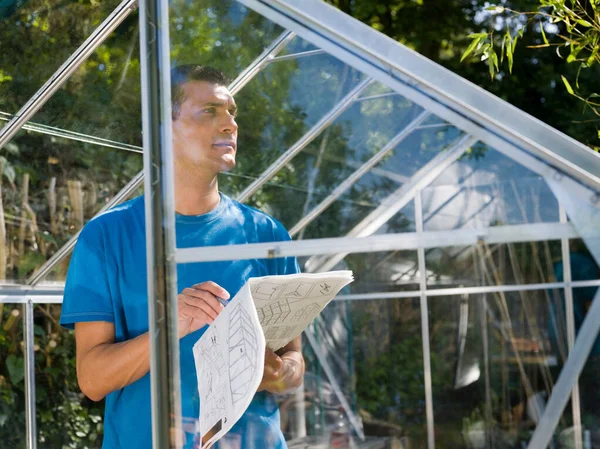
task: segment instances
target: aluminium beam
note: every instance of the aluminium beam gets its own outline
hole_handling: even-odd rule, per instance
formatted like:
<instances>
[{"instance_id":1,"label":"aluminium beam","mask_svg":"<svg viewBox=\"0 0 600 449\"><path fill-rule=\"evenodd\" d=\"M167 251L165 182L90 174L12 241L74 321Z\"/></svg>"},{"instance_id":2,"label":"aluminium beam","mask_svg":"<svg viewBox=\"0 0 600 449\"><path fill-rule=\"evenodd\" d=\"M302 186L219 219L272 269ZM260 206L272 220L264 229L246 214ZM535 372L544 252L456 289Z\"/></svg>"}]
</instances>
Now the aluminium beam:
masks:
<instances>
[{"instance_id":1,"label":"aluminium beam","mask_svg":"<svg viewBox=\"0 0 600 449\"><path fill-rule=\"evenodd\" d=\"M140 0L139 7L142 119L144 155L145 219L146 229L145 236L147 260L146 264L150 355L150 372L152 444L155 448L182 449L182 440L170 436L182 429L180 359L178 327L177 288L177 274L174 256L176 250L172 139L172 114L170 64L169 0Z\"/></svg>"},{"instance_id":2,"label":"aluminium beam","mask_svg":"<svg viewBox=\"0 0 600 449\"><path fill-rule=\"evenodd\" d=\"M75 235L68 240L58 251L27 279L26 284L32 286L36 285L62 261L68 256L75 245L81 231L78 231ZM141 171L126 185L108 202L104 205L96 215L97 216L101 214L107 210L123 201L143 184L143 171Z\"/></svg>"},{"instance_id":3,"label":"aluminium beam","mask_svg":"<svg viewBox=\"0 0 600 449\"><path fill-rule=\"evenodd\" d=\"M304 148L311 142L330 124L352 105L361 92L369 86L374 80L367 78L361 82L356 86L326 114L306 133L291 147L287 150L275 161L254 181L241 192L236 199L238 202L245 202L255 193Z\"/></svg>"},{"instance_id":4,"label":"aluminium beam","mask_svg":"<svg viewBox=\"0 0 600 449\"><path fill-rule=\"evenodd\" d=\"M302 58L316 56L327 53L323 50L308 50L310 51L305 51L291 54L274 57L270 60L270 63L274 63L284 61L292 60L296 60Z\"/></svg>"},{"instance_id":5,"label":"aluminium beam","mask_svg":"<svg viewBox=\"0 0 600 449\"><path fill-rule=\"evenodd\" d=\"M572 282L571 259L569 247L569 240L564 237L561 241L561 256L563 263L563 280L567 285L564 289L565 312L568 350L570 352L573 347L576 333L574 313L573 290L570 284ZM574 429L574 435L575 449L582 449L581 407L579 385L575 383L571 396L571 400ZM568 221L566 212L563 206L559 205L560 222L565 223Z\"/></svg>"},{"instance_id":6,"label":"aluminium beam","mask_svg":"<svg viewBox=\"0 0 600 449\"><path fill-rule=\"evenodd\" d=\"M529 449L543 449L547 448L553 436L556 427L582 370L600 330L600 289L598 289L581 327L578 332L574 345L567 358L552 391L541 418L527 447Z\"/></svg>"},{"instance_id":7,"label":"aluminium beam","mask_svg":"<svg viewBox=\"0 0 600 449\"><path fill-rule=\"evenodd\" d=\"M463 155L466 150L476 142L477 138L465 134L450 150L442 151L415 173L409 182L403 185L393 193L380 202L379 206L347 233L346 237L364 237L372 235L393 217L399 211L410 202L418 191L423 189L436 179L442 172ZM327 271L343 260L347 253L340 253L319 262L314 258L309 259L306 264L309 272Z\"/></svg>"},{"instance_id":8,"label":"aluminium beam","mask_svg":"<svg viewBox=\"0 0 600 449\"><path fill-rule=\"evenodd\" d=\"M420 248L430 248L477 245L484 242L488 244L530 242L564 238L577 238L578 234L571 223L538 223L533 224L498 226L487 228L469 228L446 231L408 232L404 233L373 235L366 237L349 237L310 239L299 241L284 241L190 248L178 248L176 255L176 263L190 263L210 261L226 261L256 259L264 259L321 254L384 252L396 250L416 250Z\"/></svg>"},{"instance_id":9,"label":"aluminium beam","mask_svg":"<svg viewBox=\"0 0 600 449\"><path fill-rule=\"evenodd\" d=\"M586 281L574 281L569 284L561 282L534 284L496 285L465 287L430 289L426 290L426 295L430 297L494 293L505 292L537 291L541 290L564 289L569 285L573 288L588 287L600 287L600 280L588 280ZM61 304L63 296L63 286L61 288L49 291L39 290L28 290L25 297L23 291L7 291L0 289L0 304L23 304L30 300L35 304ZM337 295L335 301L356 301L407 298L418 298L422 294L418 289L412 291L378 292Z\"/></svg>"},{"instance_id":10,"label":"aluminium beam","mask_svg":"<svg viewBox=\"0 0 600 449\"><path fill-rule=\"evenodd\" d=\"M430 333L429 332L429 318L428 299L426 295L427 285L427 274L425 256L425 249L421 247L417 249L418 257L420 296L421 335L422 340L423 360L423 374L425 395L428 449L435 449L434 417L433 408L432 377L431 370ZM416 230L418 234L424 233L421 190L417 190L414 197L415 201L415 218Z\"/></svg>"},{"instance_id":11,"label":"aluminium beam","mask_svg":"<svg viewBox=\"0 0 600 449\"><path fill-rule=\"evenodd\" d=\"M4 147L22 127L51 97L85 61L127 17L136 7L137 0L123 0L111 14L104 20L84 42L63 64L52 76L30 99L0 131L0 148Z\"/></svg>"},{"instance_id":12,"label":"aluminium beam","mask_svg":"<svg viewBox=\"0 0 600 449\"><path fill-rule=\"evenodd\" d=\"M24 316L23 328L24 338L24 351L25 355L24 359L25 381L25 405L26 427L26 445L27 449L37 449L36 408L35 378L34 319L34 303L29 299L23 306Z\"/></svg>"},{"instance_id":13,"label":"aluminium beam","mask_svg":"<svg viewBox=\"0 0 600 449\"><path fill-rule=\"evenodd\" d=\"M123 143L82 133L32 122L27 122L22 127L22 129L38 133L66 139L114 149L134 152L142 154L143 150L141 147ZM14 115L0 111L0 121L10 121L14 116Z\"/></svg>"},{"instance_id":14,"label":"aluminium beam","mask_svg":"<svg viewBox=\"0 0 600 449\"><path fill-rule=\"evenodd\" d=\"M370 170L392 151L418 127L431 114L424 110L402 130L394 137L389 142L334 189L332 193L305 215L289 232L292 237L303 229L319 216L334 202L349 189L365 174Z\"/></svg>"},{"instance_id":15,"label":"aluminium beam","mask_svg":"<svg viewBox=\"0 0 600 449\"><path fill-rule=\"evenodd\" d=\"M270 44L245 70L240 73L233 82L229 85L229 89L232 95L238 92L246 85L275 58L277 54L285 48L291 40L295 37L295 33L288 31L284 31L281 35Z\"/></svg>"}]
</instances>

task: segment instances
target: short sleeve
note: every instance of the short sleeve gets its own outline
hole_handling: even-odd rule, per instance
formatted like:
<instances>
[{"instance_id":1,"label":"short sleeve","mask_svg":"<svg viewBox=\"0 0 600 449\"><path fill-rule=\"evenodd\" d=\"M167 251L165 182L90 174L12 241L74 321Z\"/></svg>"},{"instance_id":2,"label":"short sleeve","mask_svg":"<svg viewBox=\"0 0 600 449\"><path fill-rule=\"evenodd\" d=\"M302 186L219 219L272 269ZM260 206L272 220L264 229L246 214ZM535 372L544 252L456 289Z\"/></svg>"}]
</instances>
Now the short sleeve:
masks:
<instances>
[{"instance_id":1,"label":"short sleeve","mask_svg":"<svg viewBox=\"0 0 600 449\"><path fill-rule=\"evenodd\" d=\"M101 225L94 220L87 225L82 232L75 247L70 263L67 275L60 321L60 325L73 330L75 322L90 322L97 321L114 322L113 302L111 297L108 276L108 268L105 255L102 230Z\"/></svg>"},{"instance_id":2,"label":"short sleeve","mask_svg":"<svg viewBox=\"0 0 600 449\"><path fill-rule=\"evenodd\" d=\"M286 257L282 258L277 258L277 275L283 275L296 274L301 272L299 265L297 261L296 257ZM282 224L278 222L276 222L277 225L275 233L275 241L290 241L292 240L288 232Z\"/></svg>"}]
</instances>

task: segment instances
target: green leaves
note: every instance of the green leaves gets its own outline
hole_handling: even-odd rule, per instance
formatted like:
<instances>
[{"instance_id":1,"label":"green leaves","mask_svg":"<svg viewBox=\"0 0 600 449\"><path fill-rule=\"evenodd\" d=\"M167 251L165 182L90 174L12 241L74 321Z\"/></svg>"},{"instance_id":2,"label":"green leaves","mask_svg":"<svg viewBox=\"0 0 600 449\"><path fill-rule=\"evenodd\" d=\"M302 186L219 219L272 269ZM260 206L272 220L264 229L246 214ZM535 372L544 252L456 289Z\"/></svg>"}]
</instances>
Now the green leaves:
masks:
<instances>
[{"instance_id":1,"label":"green leaves","mask_svg":"<svg viewBox=\"0 0 600 449\"><path fill-rule=\"evenodd\" d=\"M575 95L574 91L567 79L563 76L561 74L561 78L567 90L571 95Z\"/></svg>"},{"instance_id":2,"label":"green leaves","mask_svg":"<svg viewBox=\"0 0 600 449\"><path fill-rule=\"evenodd\" d=\"M475 51L480 45L483 39L484 39L489 35L486 33L476 33L468 36L468 37L474 39L471 43L467 48L463 54L461 58L461 62Z\"/></svg>"},{"instance_id":3,"label":"green leaves","mask_svg":"<svg viewBox=\"0 0 600 449\"><path fill-rule=\"evenodd\" d=\"M12 354L7 357L6 361L6 365L8 370L10 380L13 385L17 385L23 380L24 376L24 361L23 357L18 357Z\"/></svg>"}]
</instances>

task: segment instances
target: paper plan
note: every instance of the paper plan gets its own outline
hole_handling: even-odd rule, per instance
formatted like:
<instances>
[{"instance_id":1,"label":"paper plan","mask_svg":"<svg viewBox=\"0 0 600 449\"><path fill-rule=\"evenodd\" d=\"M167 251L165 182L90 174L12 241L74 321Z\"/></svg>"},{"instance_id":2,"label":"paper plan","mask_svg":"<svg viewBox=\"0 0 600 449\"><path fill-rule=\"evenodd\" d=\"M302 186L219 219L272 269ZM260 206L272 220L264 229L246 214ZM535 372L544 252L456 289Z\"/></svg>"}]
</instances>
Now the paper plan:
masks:
<instances>
[{"instance_id":1,"label":"paper plan","mask_svg":"<svg viewBox=\"0 0 600 449\"><path fill-rule=\"evenodd\" d=\"M335 271L326 273L273 276L250 278L214 321L194 346L193 351L198 379L200 406L199 425L203 449L209 447L229 431L244 413L255 395L263 376L265 347L269 346L273 351L280 349L299 335L318 315L343 287L353 281L352 271Z\"/></svg>"},{"instance_id":2,"label":"paper plan","mask_svg":"<svg viewBox=\"0 0 600 449\"><path fill-rule=\"evenodd\" d=\"M264 362L265 342L250 294L249 288L246 284L223 310L194 346L193 351L198 381L200 404L199 426L201 435L201 448L209 447L222 436L229 431L242 415L249 405L262 379Z\"/></svg>"},{"instance_id":3,"label":"paper plan","mask_svg":"<svg viewBox=\"0 0 600 449\"><path fill-rule=\"evenodd\" d=\"M301 333L336 295L345 286L353 280L352 271L335 271L325 273L276 276L270 276L258 278L251 278L248 282L267 345L274 351L280 349Z\"/></svg>"}]
</instances>

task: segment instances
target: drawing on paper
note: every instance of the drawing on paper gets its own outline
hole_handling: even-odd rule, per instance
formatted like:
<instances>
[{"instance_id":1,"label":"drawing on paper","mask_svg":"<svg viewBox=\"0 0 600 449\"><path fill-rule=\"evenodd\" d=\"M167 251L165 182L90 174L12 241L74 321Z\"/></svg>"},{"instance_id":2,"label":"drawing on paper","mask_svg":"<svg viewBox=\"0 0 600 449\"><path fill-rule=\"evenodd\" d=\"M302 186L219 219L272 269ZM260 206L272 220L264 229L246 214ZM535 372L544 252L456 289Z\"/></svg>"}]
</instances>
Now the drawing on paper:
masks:
<instances>
[{"instance_id":1,"label":"drawing on paper","mask_svg":"<svg viewBox=\"0 0 600 449\"><path fill-rule=\"evenodd\" d=\"M232 399L235 404L244 398L251 383L252 378L252 374L256 369L255 364L257 351L255 329L247 312L241 305L236 305L230 312L229 347L229 373L231 393Z\"/></svg>"},{"instance_id":2,"label":"drawing on paper","mask_svg":"<svg viewBox=\"0 0 600 449\"><path fill-rule=\"evenodd\" d=\"M290 338L294 332L295 326L271 326L266 330L265 335L265 339L269 341L282 339L282 340Z\"/></svg>"},{"instance_id":3,"label":"drawing on paper","mask_svg":"<svg viewBox=\"0 0 600 449\"><path fill-rule=\"evenodd\" d=\"M285 286L286 287L282 296L289 298L292 302L295 299L304 299L308 294L313 286L313 283L308 283L302 282L298 283L294 282L295 283L290 283Z\"/></svg>"},{"instance_id":4,"label":"drawing on paper","mask_svg":"<svg viewBox=\"0 0 600 449\"><path fill-rule=\"evenodd\" d=\"M296 311L293 317L293 321L301 321L312 320L312 317L316 316L319 312L322 306L318 303L314 302L307 306L303 307Z\"/></svg>"},{"instance_id":5,"label":"drawing on paper","mask_svg":"<svg viewBox=\"0 0 600 449\"><path fill-rule=\"evenodd\" d=\"M309 299L316 299L330 296L334 292L338 286L338 284L334 284L330 282L324 281L316 283L310 293L307 297Z\"/></svg>"},{"instance_id":6,"label":"drawing on paper","mask_svg":"<svg viewBox=\"0 0 600 449\"><path fill-rule=\"evenodd\" d=\"M225 402L224 388L222 386L215 394L210 397L206 403L201 404L201 410L204 416L204 418L207 422L214 423L221 419L225 416L226 409Z\"/></svg>"},{"instance_id":7,"label":"drawing on paper","mask_svg":"<svg viewBox=\"0 0 600 449\"><path fill-rule=\"evenodd\" d=\"M257 312L259 320L262 326L273 324L278 324L282 322L287 318L291 311L289 301L284 299L274 302L263 307L257 308Z\"/></svg>"},{"instance_id":8,"label":"drawing on paper","mask_svg":"<svg viewBox=\"0 0 600 449\"><path fill-rule=\"evenodd\" d=\"M270 301L273 300L278 299L279 295L285 286L281 284L271 283L263 282L265 283L259 283L252 292L252 297L256 300Z\"/></svg>"}]
</instances>

